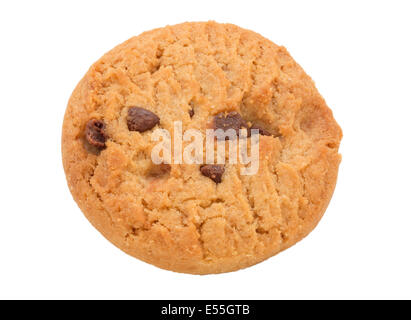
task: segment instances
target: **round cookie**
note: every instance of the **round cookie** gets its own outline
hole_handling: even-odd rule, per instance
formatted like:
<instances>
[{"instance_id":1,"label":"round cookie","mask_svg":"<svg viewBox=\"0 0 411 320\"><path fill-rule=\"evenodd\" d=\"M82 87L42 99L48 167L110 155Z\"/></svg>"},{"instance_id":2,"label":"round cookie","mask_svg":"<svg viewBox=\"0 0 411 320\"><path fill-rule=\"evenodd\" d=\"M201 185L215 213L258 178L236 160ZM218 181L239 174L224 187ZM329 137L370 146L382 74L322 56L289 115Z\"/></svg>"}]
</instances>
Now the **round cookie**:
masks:
<instances>
[{"instance_id":1,"label":"round cookie","mask_svg":"<svg viewBox=\"0 0 411 320\"><path fill-rule=\"evenodd\" d=\"M233 25L209 22L205 23L186 23L153 30L132 38L110 51L92 66L73 92L65 114L62 136L62 151L64 168L71 193L88 220L110 241L128 254L164 269L185 273L202 274L228 272L251 266L272 256L301 240L318 224L329 202L335 186L340 158L338 151L342 133L330 110L310 79L284 48L276 45L260 35ZM151 152L156 143L151 140L155 128L167 129L173 136L173 121L181 121L184 130L193 129L201 130L227 123L232 127L259 128L259 171L253 175L241 175L240 164L226 164L222 167L194 164L176 163L157 165L151 161Z\"/></svg>"}]
</instances>

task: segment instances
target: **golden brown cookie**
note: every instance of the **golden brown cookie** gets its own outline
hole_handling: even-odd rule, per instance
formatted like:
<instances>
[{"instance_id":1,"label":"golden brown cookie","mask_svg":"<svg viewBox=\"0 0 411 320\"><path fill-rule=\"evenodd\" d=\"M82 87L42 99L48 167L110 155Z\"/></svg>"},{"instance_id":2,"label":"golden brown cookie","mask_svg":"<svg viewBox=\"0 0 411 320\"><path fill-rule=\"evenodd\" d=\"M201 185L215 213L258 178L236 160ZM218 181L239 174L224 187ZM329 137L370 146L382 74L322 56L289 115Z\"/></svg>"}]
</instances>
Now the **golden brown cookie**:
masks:
<instances>
[{"instance_id":1,"label":"golden brown cookie","mask_svg":"<svg viewBox=\"0 0 411 320\"><path fill-rule=\"evenodd\" d=\"M285 49L253 32L233 25L209 23L186 23L153 30L132 38L110 51L92 66L73 92L65 114L62 138L63 163L71 193L90 222L110 241L128 254L162 268L179 272L202 274L227 272L250 266L270 257L301 240L316 226L330 201L336 182L340 157L338 150L342 134L330 110L310 79ZM154 146L152 135L156 128L166 129L173 135L173 121L181 121L184 129L196 129L202 132L214 125L259 130L259 171L254 175L241 175L240 164L209 165L189 164L154 164L150 156Z\"/></svg>"}]
</instances>

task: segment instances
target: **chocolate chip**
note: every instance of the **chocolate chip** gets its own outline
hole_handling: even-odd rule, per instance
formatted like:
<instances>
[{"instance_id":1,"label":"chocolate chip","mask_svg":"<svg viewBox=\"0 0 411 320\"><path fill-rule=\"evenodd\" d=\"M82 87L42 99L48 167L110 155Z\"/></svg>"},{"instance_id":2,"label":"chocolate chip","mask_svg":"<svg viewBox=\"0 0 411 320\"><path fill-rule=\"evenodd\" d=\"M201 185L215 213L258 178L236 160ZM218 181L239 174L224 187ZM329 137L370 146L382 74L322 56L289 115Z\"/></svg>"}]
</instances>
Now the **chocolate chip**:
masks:
<instances>
[{"instance_id":1,"label":"chocolate chip","mask_svg":"<svg viewBox=\"0 0 411 320\"><path fill-rule=\"evenodd\" d=\"M248 132L248 136L251 136L252 132L251 131L252 129L257 130L258 130L258 134L266 136L270 136L274 135L272 134L268 131L256 125L252 125Z\"/></svg>"},{"instance_id":2,"label":"chocolate chip","mask_svg":"<svg viewBox=\"0 0 411 320\"><path fill-rule=\"evenodd\" d=\"M139 107L131 107L128 111L127 121L128 129L132 131L144 132L151 129L158 124L160 120L158 116L152 112L143 108Z\"/></svg>"},{"instance_id":3,"label":"chocolate chip","mask_svg":"<svg viewBox=\"0 0 411 320\"><path fill-rule=\"evenodd\" d=\"M201 173L212 180L217 183L221 183L222 179L222 176L225 170L224 166L222 165L214 165L208 164L206 165L202 165L200 168Z\"/></svg>"},{"instance_id":4,"label":"chocolate chip","mask_svg":"<svg viewBox=\"0 0 411 320\"><path fill-rule=\"evenodd\" d=\"M85 131L85 135L86 139L89 144L98 148L101 149L105 148L105 143L107 139L107 136L105 132L106 125L105 124L102 120L92 119L87 122Z\"/></svg>"},{"instance_id":5,"label":"chocolate chip","mask_svg":"<svg viewBox=\"0 0 411 320\"><path fill-rule=\"evenodd\" d=\"M214 128L217 129L221 129L225 131L229 130L230 129L234 129L236 132L238 136L239 134L239 130L242 128L248 129L248 127L247 123L238 112L231 112L227 114L223 113L221 113L217 114L214 118ZM218 135L216 139L223 140L223 137L219 137ZM229 137L225 136L225 140L229 140Z\"/></svg>"},{"instance_id":6,"label":"chocolate chip","mask_svg":"<svg viewBox=\"0 0 411 320\"><path fill-rule=\"evenodd\" d=\"M190 118L192 118L193 117L195 113L194 108L195 104L193 100L192 99L189 103L190 108L189 113Z\"/></svg>"}]
</instances>

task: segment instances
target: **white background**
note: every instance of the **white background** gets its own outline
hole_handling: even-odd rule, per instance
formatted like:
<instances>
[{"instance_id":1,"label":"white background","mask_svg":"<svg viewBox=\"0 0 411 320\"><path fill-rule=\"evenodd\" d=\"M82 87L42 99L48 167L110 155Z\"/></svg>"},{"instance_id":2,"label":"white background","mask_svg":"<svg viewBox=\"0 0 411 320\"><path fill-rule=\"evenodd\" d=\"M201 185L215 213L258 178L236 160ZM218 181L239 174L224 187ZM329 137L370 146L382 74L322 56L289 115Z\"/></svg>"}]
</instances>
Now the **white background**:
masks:
<instances>
[{"instance_id":1,"label":"white background","mask_svg":"<svg viewBox=\"0 0 411 320\"><path fill-rule=\"evenodd\" d=\"M32 298L219 299L355 298L411 298L410 126L411 122L411 9L409 1L210 1L0 1L0 171L0 298ZM111 48L132 36L153 28L186 21L202 21L207 20L233 23L260 33L278 44L285 45L292 55L312 77L331 108L344 133L341 150L343 157L336 191L324 218L312 234L294 247L256 266L233 273L209 276L184 275L158 269L128 256L110 244L87 222L70 195L61 164L60 143L62 119L68 99L76 84L94 61Z\"/></svg>"}]
</instances>

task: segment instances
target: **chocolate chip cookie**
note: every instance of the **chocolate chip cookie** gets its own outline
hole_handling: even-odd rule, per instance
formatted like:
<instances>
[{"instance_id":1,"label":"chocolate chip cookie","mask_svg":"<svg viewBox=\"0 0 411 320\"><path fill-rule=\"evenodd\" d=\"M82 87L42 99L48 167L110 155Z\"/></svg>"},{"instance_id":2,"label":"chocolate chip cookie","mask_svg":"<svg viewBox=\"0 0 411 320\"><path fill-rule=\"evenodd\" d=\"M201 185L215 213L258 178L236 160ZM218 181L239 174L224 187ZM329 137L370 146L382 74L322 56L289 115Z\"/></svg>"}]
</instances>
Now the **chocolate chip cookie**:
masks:
<instances>
[{"instance_id":1,"label":"chocolate chip cookie","mask_svg":"<svg viewBox=\"0 0 411 320\"><path fill-rule=\"evenodd\" d=\"M336 182L340 157L338 150L342 133L331 112L310 78L292 58L284 47L278 46L260 35L233 25L208 22L204 23L186 23L153 30L132 38L107 53L92 66L74 90L67 107L62 131L62 151L64 168L71 193L81 209L92 224L110 241L128 254L159 267L173 271L196 274L222 273L248 267L264 260L291 246L308 234L319 222L331 198ZM258 139L258 171L253 174L242 174L243 163L187 163L180 161L156 164L151 155L158 141L153 138L159 130L168 131L173 142L178 135L175 124L178 120L184 133L191 129L205 136L208 129L231 130L239 141ZM184 138L180 143L183 148L191 142ZM228 145L227 137L214 139ZM171 153L178 149L173 144Z\"/></svg>"}]
</instances>

